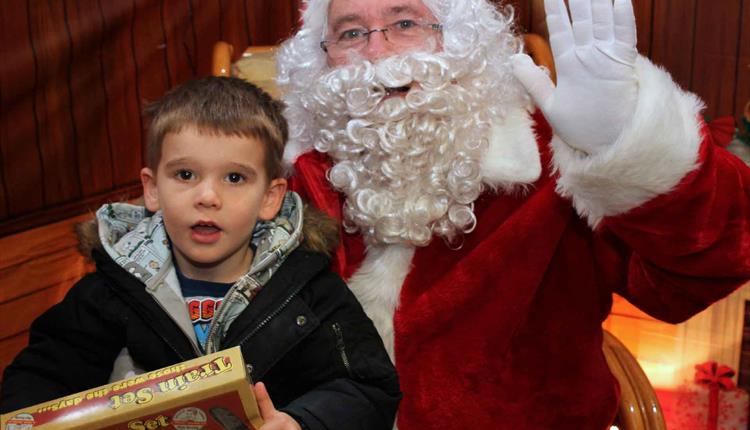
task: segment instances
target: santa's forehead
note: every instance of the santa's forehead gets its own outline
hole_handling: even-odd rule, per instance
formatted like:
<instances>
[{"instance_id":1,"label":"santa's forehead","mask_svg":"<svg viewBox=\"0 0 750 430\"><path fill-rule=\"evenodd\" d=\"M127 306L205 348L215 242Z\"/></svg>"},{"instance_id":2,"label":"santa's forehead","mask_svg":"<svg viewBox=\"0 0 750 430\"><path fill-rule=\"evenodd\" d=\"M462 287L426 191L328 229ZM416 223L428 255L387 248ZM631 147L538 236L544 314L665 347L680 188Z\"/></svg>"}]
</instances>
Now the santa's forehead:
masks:
<instances>
[{"instance_id":1,"label":"santa's forehead","mask_svg":"<svg viewBox=\"0 0 750 430\"><path fill-rule=\"evenodd\" d=\"M357 16L371 18L383 18L391 16L411 13L425 18L432 17L432 13L422 0L330 0L328 7L328 13L329 19L347 16Z\"/></svg>"}]
</instances>

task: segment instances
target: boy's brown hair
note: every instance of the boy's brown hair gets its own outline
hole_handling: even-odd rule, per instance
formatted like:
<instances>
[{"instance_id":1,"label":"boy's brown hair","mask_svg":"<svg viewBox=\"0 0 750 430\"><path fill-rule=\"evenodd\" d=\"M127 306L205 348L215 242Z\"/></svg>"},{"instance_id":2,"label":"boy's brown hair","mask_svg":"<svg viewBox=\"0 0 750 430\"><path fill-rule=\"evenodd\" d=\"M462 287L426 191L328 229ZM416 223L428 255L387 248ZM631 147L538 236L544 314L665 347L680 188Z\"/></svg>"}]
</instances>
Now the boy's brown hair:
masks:
<instances>
[{"instance_id":1,"label":"boy's brown hair","mask_svg":"<svg viewBox=\"0 0 750 430\"><path fill-rule=\"evenodd\" d=\"M254 138L262 142L264 149L265 167L269 180L283 176L282 158L284 147L288 138L288 126L282 114L283 103L272 98L262 90L249 82L234 77L208 77L190 81L170 91L161 99L152 103L146 108L145 113L151 120L148 128L146 158L147 166L155 170L160 160L163 140L168 133L177 133L185 127L194 126L202 133L230 135Z\"/></svg>"}]
</instances>

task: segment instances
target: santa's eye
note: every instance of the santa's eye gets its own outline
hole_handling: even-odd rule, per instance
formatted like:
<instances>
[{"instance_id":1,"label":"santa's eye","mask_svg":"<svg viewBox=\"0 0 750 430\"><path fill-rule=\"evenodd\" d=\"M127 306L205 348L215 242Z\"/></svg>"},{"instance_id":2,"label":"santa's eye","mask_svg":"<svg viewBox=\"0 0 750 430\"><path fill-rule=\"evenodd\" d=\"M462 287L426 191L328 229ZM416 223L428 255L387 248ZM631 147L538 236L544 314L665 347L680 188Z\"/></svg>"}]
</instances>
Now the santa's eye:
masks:
<instances>
[{"instance_id":1,"label":"santa's eye","mask_svg":"<svg viewBox=\"0 0 750 430\"><path fill-rule=\"evenodd\" d=\"M340 33L338 38L339 42L355 42L363 39L368 30L361 28L353 28L345 30Z\"/></svg>"},{"instance_id":2,"label":"santa's eye","mask_svg":"<svg viewBox=\"0 0 750 430\"><path fill-rule=\"evenodd\" d=\"M413 20L409 19L403 19L394 23L392 26L394 30L398 30L405 31L412 30L418 27L418 23Z\"/></svg>"}]
</instances>

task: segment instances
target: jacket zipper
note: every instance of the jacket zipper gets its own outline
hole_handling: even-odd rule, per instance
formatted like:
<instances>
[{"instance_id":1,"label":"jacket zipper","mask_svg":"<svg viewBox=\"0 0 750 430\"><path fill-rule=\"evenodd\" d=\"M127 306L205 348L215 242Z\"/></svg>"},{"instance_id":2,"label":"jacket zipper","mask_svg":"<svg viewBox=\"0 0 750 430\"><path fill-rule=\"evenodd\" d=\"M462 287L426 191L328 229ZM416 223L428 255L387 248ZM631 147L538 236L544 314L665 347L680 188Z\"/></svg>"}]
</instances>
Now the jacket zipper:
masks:
<instances>
[{"instance_id":1,"label":"jacket zipper","mask_svg":"<svg viewBox=\"0 0 750 430\"><path fill-rule=\"evenodd\" d=\"M351 369L349 360L347 355L341 327L339 323L336 322L332 324L332 328L336 336L336 346L341 356L342 361L350 377L353 377Z\"/></svg>"},{"instance_id":2,"label":"jacket zipper","mask_svg":"<svg viewBox=\"0 0 750 430\"><path fill-rule=\"evenodd\" d=\"M230 304L228 299L234 296L239 282L235 282L230 289L225 295L219 308L216 312L209 325L209 329L206 338L206 353L212 353L217 351L209 351L209 349L213 349L218 350L222 339L214 340L218 331L219 331L224 324L224 317ZM262 287L258 282L253 279L256 287L252 290Z\"/></svg>"}]
</instances>

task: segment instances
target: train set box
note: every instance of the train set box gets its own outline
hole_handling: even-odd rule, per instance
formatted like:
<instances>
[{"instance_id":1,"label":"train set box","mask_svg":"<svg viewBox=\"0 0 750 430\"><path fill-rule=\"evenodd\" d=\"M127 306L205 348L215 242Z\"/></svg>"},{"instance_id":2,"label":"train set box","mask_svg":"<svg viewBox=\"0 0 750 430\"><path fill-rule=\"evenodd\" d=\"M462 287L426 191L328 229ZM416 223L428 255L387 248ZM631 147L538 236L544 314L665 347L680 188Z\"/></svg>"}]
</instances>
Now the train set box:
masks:
<instances>
[{"instance_id":1,"label":"train set box","mask_svg":"<svg viewBox=\"0 0 750 430\"><path fill-rule=\"evenodd\" d=\"M119 381L5 414L0 417L0 430L61 430L76 429L141 430L174 429L179 430L229 430L256 429L263 425L239 346Z\"/></svg>"}]
</instances>

